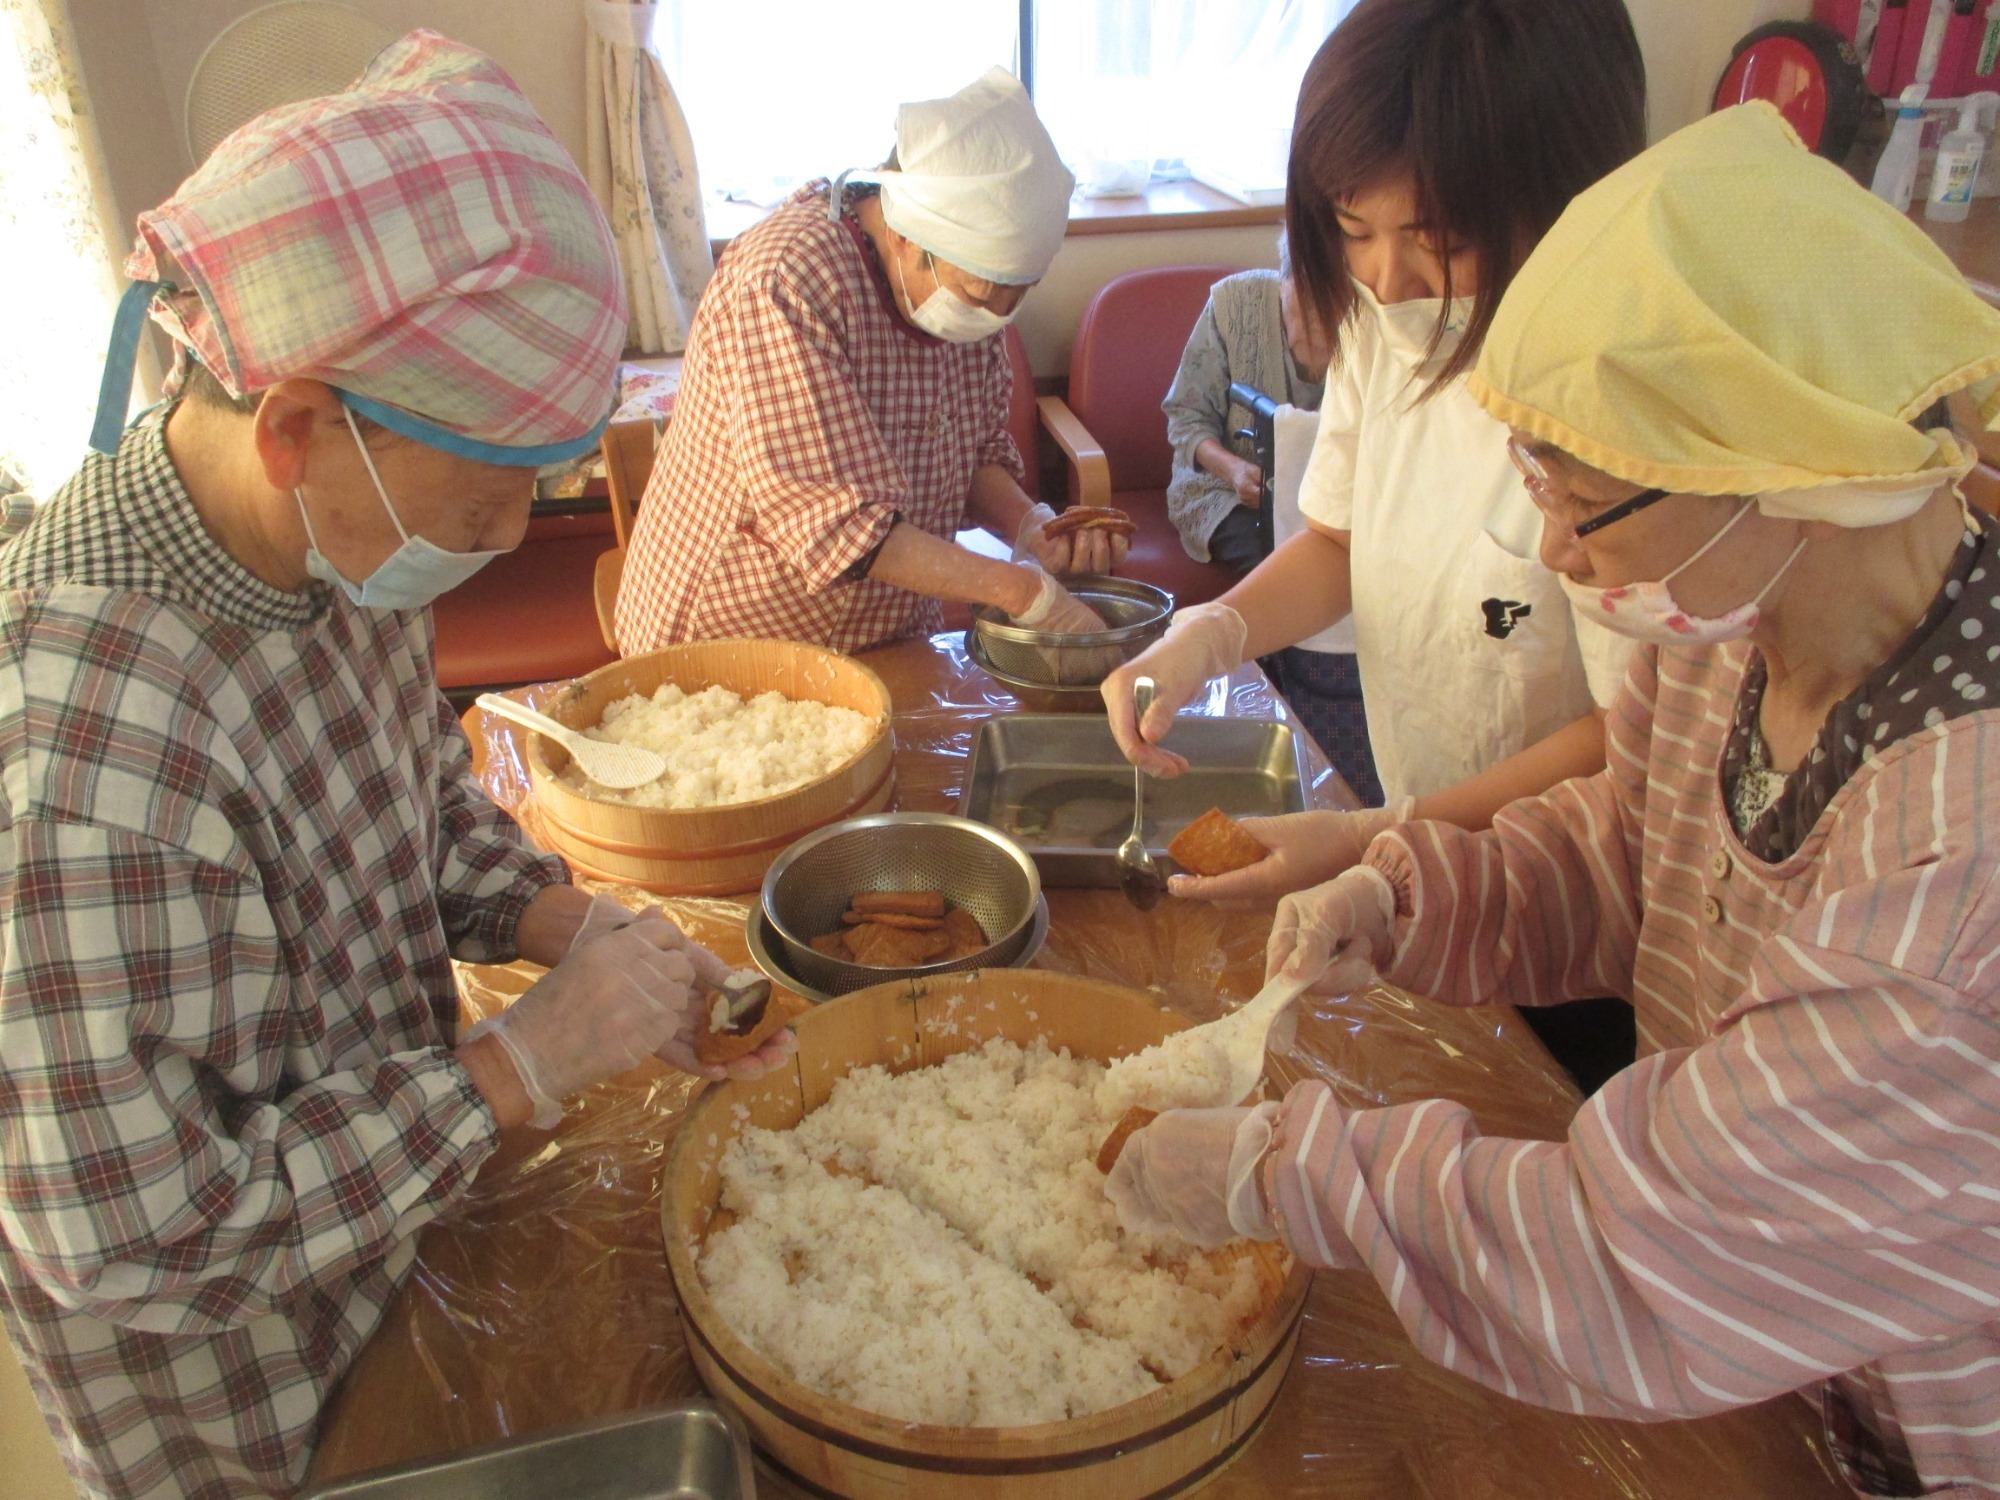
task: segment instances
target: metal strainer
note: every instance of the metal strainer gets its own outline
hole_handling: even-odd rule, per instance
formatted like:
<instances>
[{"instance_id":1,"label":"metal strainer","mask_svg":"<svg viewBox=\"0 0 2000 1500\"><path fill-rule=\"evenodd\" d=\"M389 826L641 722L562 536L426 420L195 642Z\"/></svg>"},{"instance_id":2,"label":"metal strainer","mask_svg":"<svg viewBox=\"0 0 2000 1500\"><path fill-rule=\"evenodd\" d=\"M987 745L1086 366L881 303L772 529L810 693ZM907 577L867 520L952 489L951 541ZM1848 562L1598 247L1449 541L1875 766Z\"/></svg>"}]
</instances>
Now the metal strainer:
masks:
<instances>
[{"instance_id":1,"label":"metal strainer","mask_svg":"<svg viewBox=\"0 0 2000 1500\"><path fill-rule=\"evenodd\" d=\"M1112 628L1105 631L1075 634L1037 631L1010 623L1004 613L988 605L972 610L973 628L986 658L1003 673L1046 687L1092 687L1164 634L1175 602L1171 594L1152 585L1125 578L1089 575L1063 581L1071 594L1097 612Z\"/></svg>"},{"instance_id":2,"label":"metal strainer","mask_svg":"<svg viewBox=\"0 0 2000 1500\"><path fill-rule=\"evenodd\" d=\"M897 978L1009 965L1027 941L1040 893L1040 876L1031 858L1011 839L991 828L947 813L877 813L836 824L795 842L766 872L759 902L782 948L785 964L801 981L836 995ZM903 968L868 967L816 952L808 940L842 928L842 916L857 892L936 890L949 902L970 912L993 940L978 953L959 959Z\"/></svg>"}]
</instances>

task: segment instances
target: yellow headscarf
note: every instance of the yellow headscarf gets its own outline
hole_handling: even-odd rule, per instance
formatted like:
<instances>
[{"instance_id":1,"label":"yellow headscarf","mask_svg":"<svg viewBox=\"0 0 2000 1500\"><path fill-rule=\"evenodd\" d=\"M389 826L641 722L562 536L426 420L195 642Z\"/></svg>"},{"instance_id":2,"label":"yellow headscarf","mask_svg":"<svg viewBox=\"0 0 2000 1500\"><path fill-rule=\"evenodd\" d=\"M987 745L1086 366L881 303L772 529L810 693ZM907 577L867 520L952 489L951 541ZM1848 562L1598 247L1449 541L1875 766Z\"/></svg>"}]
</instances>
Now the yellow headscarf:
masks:
<instances>
[{"instance_id":1,"label":"yellow headscarf","mask_svg":"<svg viewBox=\"0 0 2000 1500\"><path fill-rule=\"evenodd\" d=\"M1945 431L1921 433L1909 425L1943 395L1973 386L1981 424L2000 427L2000 313L1977 299L1948 260L1915 225L1808 150L1772 106L1758 103L1726 109L1676 133L1579 195L1531 255L1503 298L1468 388L1489 414L1627 482L1679 492L1756 495L1766 513L1858 527L1885 524L1911 514L1944 482L1963 477L1974 457Z\"/></svg>"}]
</instances>

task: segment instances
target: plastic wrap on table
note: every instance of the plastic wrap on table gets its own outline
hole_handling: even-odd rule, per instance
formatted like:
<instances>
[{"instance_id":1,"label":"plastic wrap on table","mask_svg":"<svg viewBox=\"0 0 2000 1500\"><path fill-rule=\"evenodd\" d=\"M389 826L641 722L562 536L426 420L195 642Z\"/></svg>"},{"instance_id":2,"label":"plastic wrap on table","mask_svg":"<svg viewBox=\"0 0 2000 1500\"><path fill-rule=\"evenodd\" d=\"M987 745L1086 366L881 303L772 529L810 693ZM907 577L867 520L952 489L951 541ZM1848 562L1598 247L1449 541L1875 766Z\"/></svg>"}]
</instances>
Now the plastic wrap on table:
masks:
<instances>
[{"instance_id":1,"label":"plastic wrap on table","mask_svg":"<svg viewBox=\"0 0 2000 1500\"><path fill-rule=\"evenodd\" d=\"M686 1397L700 1389L681 1341L661 1240L659 1189L665 1155L696 1084L658 1068L590 1091L553 1134L515 1131L459 1203L421 1237L413 1271L381 1331L362 1353L326 1423L314 1476L326 1477ZM1798 1396L1700 1420L1646 1424L1574 1416L1527 1406L1437 1367L1417 1354L1366 1272L1321 1272L1312 1285L1297 1359L1262 1434L1202 1492L1219 1500L1516 1500L1526 1496L1601 1500L1844 1497L1812 1408ZM1293 1050L1273 1063L1279 1083L1317 1075L1351 1108L1448 1097L1467 1105L1488 1133L1559 1140L1576 1108L1576 1093L1510 1009L1458 1010L1385 988L1305 1000ZM1051 938L1035 965L1150 989L1194 1020L1209 1019L1258 988L1269 911L1233 912L1173 900L1139 914L1114 891L1053 890ZM982 717L1013 710L1013 700L968 662L953 637L872 654L896 701L900 806L942 807L955 801L971 732ZM741 901L672 899L657 903L694 936L735 963L744 960ZM484 1014L527 986L539 971L516 965L462 970L467 1016ZM1274 718L1282 708L1252 671L1209 692L1202 711ZM760 1467L760 1495L803 1496L784 1476ZM1331 772L1314 786L1317 806L1346 800ZM617 892L636 907L654 899L628 889Z\"/></svg>"}]
</instances>

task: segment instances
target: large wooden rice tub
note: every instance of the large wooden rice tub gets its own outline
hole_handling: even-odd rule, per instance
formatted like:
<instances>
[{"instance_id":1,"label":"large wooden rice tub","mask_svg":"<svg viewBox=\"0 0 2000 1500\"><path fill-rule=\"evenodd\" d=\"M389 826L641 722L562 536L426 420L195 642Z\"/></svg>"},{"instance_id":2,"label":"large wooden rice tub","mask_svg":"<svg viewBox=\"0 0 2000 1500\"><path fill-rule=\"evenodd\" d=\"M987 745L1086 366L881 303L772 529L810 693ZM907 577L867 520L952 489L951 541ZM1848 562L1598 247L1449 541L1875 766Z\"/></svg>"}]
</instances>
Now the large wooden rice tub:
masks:
<instances>
[{"instance_id":1,"label":"large wooden rice tub","mask_svg":"<svg viewBox=\"0 0 2000 1500\"><path fill-rule=\"evenodd\" d=\"M849 708L878 723L878 731L860 752L818 780L766 799L711 808L678 810L627 806L586 797L559 779L569 762L568 752L537 735L526 736L530 778L549 843L579 872L664 894L719 895L756 890L767 867L799 836L837 821L888 808L895 793L888 689L873 671L847 656L803 643L762 640L715 640L670 647L615 662L577 680L543 710L551 717L576 729L595 727L609 703L636 692L649 695L670 681L690 694L718 685L747 698L767 691Z\"/></svg>"},{"instance_id":2,"label":"large wooden rice tub","mask_svg":"<svg viewBox=\"0 0 2000 1500\"><path fill-rule=\"evenodd\" d=\"M1132 1500L1189 1494L1237 1456L1258 1430L1288 1374L1311 1273L1276 1246L1234 1247L1261 1258L1268 1294L1263 1312L1228 1345L1188 1375L1133 1402L1076 1420L1011 1428L956 1428L906 1423L826 1398L795 1381L739 1338L724 1322L699 1280L695 1258L717 1212L721 1151L744 1124L787 1129L827 1098L835 1081L853 1068L882 1062L895 1072L928 1065L1000 1035L1024 1043L1039 1035L1075 1054L1102 1060L1128 1055L1189 1024L1143 992L1069 976L1028 970L995 970L872 987L815 1008L795 1022L800 1044L795 1066L765 1079L710 1087L691 1107L669 1156L663 1208L666 1246L687 1347L709 1391L742 1414L767 1457L814 1493L851 1497L934 1497L938 1500ZM952 995L966 998L954 1011L944 1008Z\"/></svg>"}]
</instances>

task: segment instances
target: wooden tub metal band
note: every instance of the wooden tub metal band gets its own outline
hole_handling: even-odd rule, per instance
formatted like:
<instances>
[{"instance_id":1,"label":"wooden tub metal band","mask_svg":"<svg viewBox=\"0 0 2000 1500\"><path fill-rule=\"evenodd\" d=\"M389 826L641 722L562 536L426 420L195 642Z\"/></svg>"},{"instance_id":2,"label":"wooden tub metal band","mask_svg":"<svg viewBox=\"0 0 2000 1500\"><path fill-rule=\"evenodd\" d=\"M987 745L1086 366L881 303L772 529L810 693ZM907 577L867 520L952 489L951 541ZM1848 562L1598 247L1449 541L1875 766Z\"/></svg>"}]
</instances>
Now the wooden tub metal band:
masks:
<instances>
[{"instance_id":1,"label":"wooden tub metal band","mask_svg":"<svg viewBox=\"0 0 2000 1500\"><path fill-rule=\"evenodd\" d=\"M1276 1403L1274 1399L1246 1431L1196 1468L1167 1486L1143 1496L1139 1500L1168 1500L1191 1493L1207 1482L1209 1478L1235 1460L1262 1431ZM848 1500L840 1492L826 1488L794 1470L766 1449L759 1454L763 1460L808 1494L823 1500Z\"/></svg>"},{"instance_id":2,"label":"wooden tub metal band","mask_svg":"<svg viewBox=\"0 0 2000 1500\"><path fill-rule=\"evenodd\" d=\"M895 778L893 757L869 788L838 811L824 818L777 835L737 845L679 853L607 838L578 828L555 814L545 801L538 806L538 813L555 828L580 842L613 853L656 860L709 861L758 854L786 847L807 834L848 818L864 807Z\"/></svg>"},{"instance_id":3,"label":"wooden tub metal band","mask_svg":"<svg viewBox=\"0 0 2000 1500\"><path fill-rule=\"evenodd\" d=\"M697 1341L737 1388L786 1424L836 1448L894 1466L947 1473L995 1476L1047 1473L1085 1467L1140 1450L1196 1424L1237 1399L1260 1380L1276 1361L1290 1359L1300 1336L1304 1302L1301 1297L1287 1333L1246 1376L1232 1382L1205 1401L1146 1433L1146 1443L1116 1442L1045 1458L991 1459L929 1455L893 1448L845 1433L791 1408L745 1377L690 1318L680 1319L684 1333ZM1182 1492L1188 1485L1181 1483L1159 1493L1164 1496Z\"/></svg>"}]
</instances>

